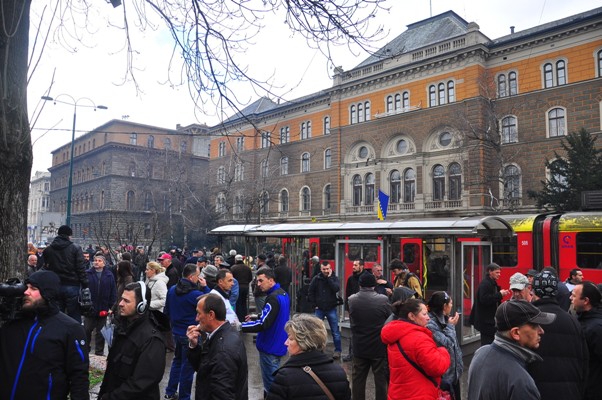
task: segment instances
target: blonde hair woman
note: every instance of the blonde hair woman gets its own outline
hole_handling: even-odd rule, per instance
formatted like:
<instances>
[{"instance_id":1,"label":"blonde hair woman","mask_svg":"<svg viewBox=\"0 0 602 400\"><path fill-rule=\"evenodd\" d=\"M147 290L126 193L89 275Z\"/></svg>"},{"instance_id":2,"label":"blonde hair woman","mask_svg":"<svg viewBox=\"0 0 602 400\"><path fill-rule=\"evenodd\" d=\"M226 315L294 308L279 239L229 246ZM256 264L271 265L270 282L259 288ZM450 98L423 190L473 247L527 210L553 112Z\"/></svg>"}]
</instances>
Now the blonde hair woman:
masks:
<instances>
[{"instance_id":1,"label":"blonde hair woman","mask_svg":"<svg viewBox=\"0 0 602 400\"><path fill-rule=\"evenodd\" d=\"M146 274L146 278L145 282L151 294L150 310L156 310L163 311L165 305L167 292L167 283L169 279L164 273L165 269L158 263L153 261L148 263L147 264L145 274Z\"/></svg>"}]
</instances>

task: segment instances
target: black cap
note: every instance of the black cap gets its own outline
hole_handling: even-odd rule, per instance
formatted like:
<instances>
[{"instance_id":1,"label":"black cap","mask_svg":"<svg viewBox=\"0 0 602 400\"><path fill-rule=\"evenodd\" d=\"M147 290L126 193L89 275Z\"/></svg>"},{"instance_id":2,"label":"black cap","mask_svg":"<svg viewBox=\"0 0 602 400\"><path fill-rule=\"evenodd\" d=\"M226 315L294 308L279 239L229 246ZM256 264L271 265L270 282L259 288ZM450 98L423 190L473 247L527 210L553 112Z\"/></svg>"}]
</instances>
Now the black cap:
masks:
<instances>
[{"instance_id":1,"label":"black cap","mask_svg":"<svg viewBox=\"0 0 602 400\"><path fill-rule=\"evenodd\" d=\"M262 254L259 254L257 257L257 259L263 260L265 261L267 259L266 255Z\"/></svg>"},{"instance_id":2,"label":"black cap","mask_svg":"<svg viewBox=\"0 0 602 400\"><path fill-rule=\"evenodd\" d=\"M550 324L555 320L556 316L555 314L543 312L529 302L522 300L511 300L503 303L497 308L495 316L496 327L498 331L507 331L514 327L519 327L527 323L540 324Z\"/></svg>"},{"instance_id":3,"label":"black cap","mask_svg":"<svg viewBox=\"0 0 602 400\"><path fill-rule=\"evenodd\" d=\"M529 269L527 273L524 275L533 277L536 276L538 273L538 271L534 269Z\"/></svg>"},{"instance_id":4,"label":"black cap","mask_svg":"<svg viewBox=\"0 0 602 400\"><path fill-rule=\"evenodd\" d=\"M369 273L364 273L360 275L359 280L359 286L362 287L375 287L376 285L376 279L373 274Z\"/></svg>"},{"instance_id":5,"label":"black cap","mask_svg":"<svg viewBox=\"0 0 602 400\"><path fill-rule=\"evenodd\" d=\"M40 270L30 275L28 279L26 279L25 283L37 288L40 292L41 296L48 301L52 301L58 296L60 289L60 279L57 274L52 271L46 270Z\"/></svg>"},{"instance_id":6,"label":"black cap","mask_svg":"<svg viewBox=\"0 0 602 400\"><path fill-rule=\"evenodd\" d=\"M200 262L207 262L207 258L205 256L201 256L197 258L197 263Z\"/></svg>"},{"instance_id":7,"label":"black cap","mask_svg":"<svg viewBox=\"0 0 602 400\"><path fill-rule=\"evenodd\" d=\"M58 231L58 235L62 235L71 236L73 235L72 229L67 225L63 225L59 227Z\"/></svg>"},{"instance_id":8,"label":"black cap","mask_svg":"<svg viewBox=\"0 0 602 400\"><path fill-rule=\"evenodd\" d=\"M544 298L544 297L551 298L555 298L558 292L558 278L552 273L548 271L543 271L543 272L534 276L533 283L532 287L534 292L537 297Z\"/></svg>"}]
</instances>

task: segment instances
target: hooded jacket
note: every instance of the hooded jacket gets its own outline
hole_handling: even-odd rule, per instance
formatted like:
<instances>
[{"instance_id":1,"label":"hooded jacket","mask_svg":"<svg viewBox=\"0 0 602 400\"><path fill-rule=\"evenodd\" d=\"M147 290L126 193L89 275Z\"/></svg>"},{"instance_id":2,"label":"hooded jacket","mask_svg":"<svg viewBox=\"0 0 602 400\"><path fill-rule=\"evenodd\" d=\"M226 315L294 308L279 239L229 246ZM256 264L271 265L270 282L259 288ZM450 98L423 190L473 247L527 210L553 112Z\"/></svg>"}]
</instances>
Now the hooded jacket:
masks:
<instances>
[{"instance_id":1,"label":"hooded jacket","mask_svg":"<svg viewBox=\"0 0 602 400\"><path fill-rule=\"evenodd\" d=\"M168 293L167 285L169 278L162 272L155 275L151 278L147 278L145 284L146 282L147 288L151 291L151 295L150 310L156 310L163 311L166 303L167 291Z\"/></svg>"},{"instance_id":2,"label":"hooded jacket","mask_svg":"<svg viewBox=\"0 0 602 400\"><path fill-rule=\"evenodd\" d=\"M405 320L394 320L384 326L381 332L381 340L387 345L387 349L390 377L388 399L421 400L434 400L437 396L438 390L432 381L428 379L410 363L406 359L401 353L397 345L399 343L409 358L418 365L434 380L439 384L442 376L450 366L450 355L444 347L438 347L434 341L431 332L426 328Z\"/></svg>"},{"instance_id":3,"label":"hooded jacket","mask_svg":"<svg viewBox=\"0 0 602 400\"><path fill-rule=\"evenodd\" d=\"M168 327L160 324L154 317L152 312L147 311L138 318L131 321L124 319L119 320L114 332L113 344L107 358L107 366L98 397L103 400L127 400L131 399L144 400L160 400L159 384L162 379L165 369L165 345L161 330L165 331Z\"/></svg>"},{"instance_id":4,"label":"hooded jacket","mask_svg":"<svg viewBox=\"0 0 602 400\"><path fill-rule=\"evenodd\" d=\"M60 286L59 279L54 273L47 271L37 271L27 281L39 289L48 306L39 309L35 315L22 313L16 319L6 322L0 329L0 399L12 400L47 399L66 399L69 393L72 400L89 399L89 381L88 376L89 362L86 349L86 337L82 326L70 317L60 312L54 301Z\"/></svg>"},{"instance_id":5,"label":"hooded jacket","mask_svg":"<svg viewBox=\"0 0 602 400\"><path fill-rule=\"evenodd\" d=\"M183 277L175 286L171 287L168 291L164 313L169 316L172 327L172 331L175 335L182 336L186 336L186 331L188 326L197 324L196 319L196 314L197 298L203 294L193 282Z\"/></svg>"},{"instance_id":6,"label":"hooded jacket","mask_svg":"<svg viewBox=\"0 0 602 400\"><path fill-rule=\"evenodd\" d=\"M80 286L83 288L88 288L88 278L86 272L84 259L82 249L69 240L68 236L60 235L55 237L52 243L44 250L43 255L45 264L44 269L55 272L59 277L62 285L73 286Z\"/></svg>"}]
</instances>

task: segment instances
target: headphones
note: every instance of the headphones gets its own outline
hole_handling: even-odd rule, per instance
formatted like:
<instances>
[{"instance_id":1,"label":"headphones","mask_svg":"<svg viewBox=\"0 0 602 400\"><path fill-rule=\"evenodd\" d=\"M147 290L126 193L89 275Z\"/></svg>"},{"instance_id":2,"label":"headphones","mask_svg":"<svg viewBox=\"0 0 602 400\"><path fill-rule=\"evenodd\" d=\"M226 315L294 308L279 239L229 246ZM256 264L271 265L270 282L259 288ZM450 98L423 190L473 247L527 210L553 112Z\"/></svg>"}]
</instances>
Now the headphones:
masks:
<instances>
[{"instance_id":1,"label":"headphones","mask_svg":"<svg viewBox=\"0 0 602 400\"><path fill-rule=\"evenodd\" d=\"M145 281L139 281L141 292L142 301L137 304L136 307L136 312L141 315L142 314L147 310L146 290L146 286L144 282Z\"/></svg>"}]
</instances>

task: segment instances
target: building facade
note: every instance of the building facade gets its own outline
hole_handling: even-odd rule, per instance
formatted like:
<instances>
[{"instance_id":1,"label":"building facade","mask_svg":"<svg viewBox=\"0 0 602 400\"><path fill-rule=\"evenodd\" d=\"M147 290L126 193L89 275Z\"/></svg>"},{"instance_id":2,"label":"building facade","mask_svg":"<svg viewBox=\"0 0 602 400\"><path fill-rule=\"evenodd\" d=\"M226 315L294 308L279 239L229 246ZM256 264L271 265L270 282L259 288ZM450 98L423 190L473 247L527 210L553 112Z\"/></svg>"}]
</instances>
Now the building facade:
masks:
<instances>
[{"instance_id":1,"label":"building facade","mask_svg":"<svg viewBox=\"0 0 602 400\"><path fill-rule=\"evenodd\" d=\"M452 11L409 25L407 30L349 72L336 68L332 87L302 98L280 104L264 98L241 111L245 118L238 115L211 129L213 135L209 173L213 203L222 224L242 222L253 223L302 220L376 219L379 189L389 196L388 218L479 215L506 212L534 211L535 202L527 197L527 190L541 190L541 181L551 177L545 167L545 160L553 161L555 151L562 153L561 143L564 136L584 128L592 135L601 134L602 84L602 40L599 27L602 20L602 7L492 40L481 33L477 24L467 22Z\"/></svg>"},{"instance_id":2,"label":"building facade","mask_svg":"<svg viewBox=\"0 0 602 400\"><path fill-rule=\"evenodd\" d=\"M202 224L195 217L194 209L198 207L200 191L204 184L210 142L205 125L192 125L172 130L120 120L112 120L75 140L71 210L71 224L75 240L80 243L149 245L154 242L160 246L168 246L174 243L181 244L188 230ZM71 143L52 151L50 206L51 210L65 215L67 210L70 153Z\"/></svg>"},{"instance_id":3,"label":"building facade","mask_svg":"<svg viewBox=\"0 0 602 400\"><path fill-rule=\"evenodd\" d=\"M50 186L50 173L46 171L36 171L30 183L29 201L28 208L28 241L37 244L45 241L48 236L53 233L51 230L55 223L49 224L48 221Z\"/></svg>"}]
</instances>

